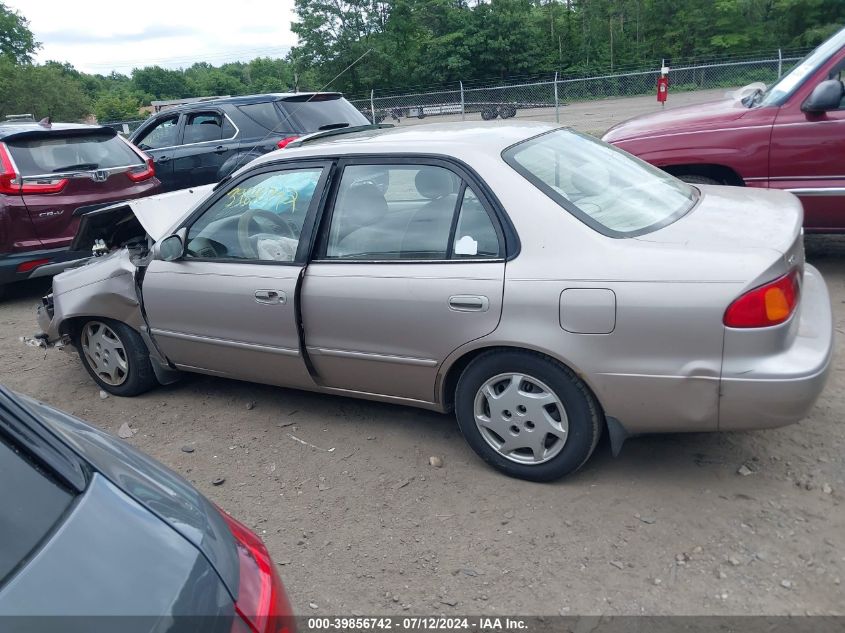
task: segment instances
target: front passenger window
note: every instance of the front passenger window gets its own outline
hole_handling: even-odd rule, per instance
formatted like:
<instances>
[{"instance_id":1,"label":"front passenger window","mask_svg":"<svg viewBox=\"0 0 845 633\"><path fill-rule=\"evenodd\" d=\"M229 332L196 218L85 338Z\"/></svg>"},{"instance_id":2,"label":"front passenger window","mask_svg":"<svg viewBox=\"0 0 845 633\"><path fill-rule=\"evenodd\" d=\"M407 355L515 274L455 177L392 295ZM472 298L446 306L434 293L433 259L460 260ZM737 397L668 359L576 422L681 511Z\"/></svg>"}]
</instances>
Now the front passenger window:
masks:
<instances>
[{"instance_id":1,"label":"front passenger window","mask_svg":"<svg viewBox=\"0 0 845 633\"><path fill-rule=\"evenodd\" d=\"M164 119L159 122L141 137L137 141L138 147L143 150L148 149L157 149L177 145L178 115L174 115Z\"/></svg>"},{"instance_id":2,"label":"front passenger window","mask_svg":"<svg viewBox=\"0 0 845 633\"><path fill-rule=\"evenodd\" d=\"M297 251L301 229L322 172L322 168L305 168L258 174L247 179L230 189L207 209L189 229L185 254L191 258L290 262L294 260Z\"/></svg>"}]
</instances>

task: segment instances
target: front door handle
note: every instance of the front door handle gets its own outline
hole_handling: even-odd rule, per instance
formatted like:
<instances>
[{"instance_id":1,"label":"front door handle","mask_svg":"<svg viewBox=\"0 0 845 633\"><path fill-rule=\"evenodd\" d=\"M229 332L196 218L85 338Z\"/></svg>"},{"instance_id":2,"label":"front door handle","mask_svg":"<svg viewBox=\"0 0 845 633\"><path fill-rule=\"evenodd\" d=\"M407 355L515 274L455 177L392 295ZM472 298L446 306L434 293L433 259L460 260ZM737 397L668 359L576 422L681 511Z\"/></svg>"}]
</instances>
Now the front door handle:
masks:
<instances>
[{"instance_id":1,"label":"front door handle","mask_svg":"<svg viewBox=\"0 0 845 633\"><path fill-rule=\"evenodd\" d=\"M273 305L286 303L286 295L283 291L268 289L260 289L255 291L254 296L257 303Z\"/></svg>"},{"instance_id":2,"label":"front door handle","mask_svg":"<svg viewBox=\"0 0 845 633\"><path fill-rule=\"evenodd\" d=\"M449 308L454 311L463 312L486 312L489 308L489 300L486 296L474 295L454 295L449 298Z\"/></svg>"}]
</instances>

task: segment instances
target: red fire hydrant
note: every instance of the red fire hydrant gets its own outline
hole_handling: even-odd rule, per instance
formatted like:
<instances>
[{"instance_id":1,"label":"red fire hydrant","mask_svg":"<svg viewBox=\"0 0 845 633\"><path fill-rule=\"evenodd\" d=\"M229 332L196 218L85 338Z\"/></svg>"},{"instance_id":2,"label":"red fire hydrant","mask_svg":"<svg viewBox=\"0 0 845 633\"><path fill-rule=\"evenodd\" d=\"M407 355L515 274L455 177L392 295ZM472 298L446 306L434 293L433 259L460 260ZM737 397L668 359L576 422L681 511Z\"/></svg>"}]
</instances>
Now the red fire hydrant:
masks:
<instances>
[{"instance_id":1,"label":"red fire hydrant","mask_svg":"<svg viewBox=\"0 0 845 633\"><path fill-rule=\"evenodd\" d=\"M657 101L664 105L667 99L668 94L669 80L667 75L661 75L657 81Z\"/></svg>"}]
</instances>

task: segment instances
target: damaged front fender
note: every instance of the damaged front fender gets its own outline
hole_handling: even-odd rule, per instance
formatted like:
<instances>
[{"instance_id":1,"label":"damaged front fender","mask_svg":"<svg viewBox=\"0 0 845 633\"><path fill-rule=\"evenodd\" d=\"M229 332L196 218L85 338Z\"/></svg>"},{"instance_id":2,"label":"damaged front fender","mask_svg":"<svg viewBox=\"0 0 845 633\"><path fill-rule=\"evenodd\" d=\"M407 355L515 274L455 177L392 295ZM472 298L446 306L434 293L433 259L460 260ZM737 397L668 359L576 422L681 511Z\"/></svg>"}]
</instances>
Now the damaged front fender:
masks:
<instances>
[{"instance_id":1,"label":"damaged front fender","mask_svg":"<svg viewBox=\"0 0 845 633\"><path fill-rule=\"evenodd\" d=\"M177 375L156 345L150 334L143 312L140 291L140 278L145 261L140 262L130 249L122 248L104 257L92 259L88 264L65 272L55 277L53 283L53 293L45 298L38 310L37 318L43 333L34 337L47 345L63 347L75 337L78 330L87 319L112 319L127 324L138 332L146 344L154 370L161 383L173 382Z\"/></svg>"}]
</instances>

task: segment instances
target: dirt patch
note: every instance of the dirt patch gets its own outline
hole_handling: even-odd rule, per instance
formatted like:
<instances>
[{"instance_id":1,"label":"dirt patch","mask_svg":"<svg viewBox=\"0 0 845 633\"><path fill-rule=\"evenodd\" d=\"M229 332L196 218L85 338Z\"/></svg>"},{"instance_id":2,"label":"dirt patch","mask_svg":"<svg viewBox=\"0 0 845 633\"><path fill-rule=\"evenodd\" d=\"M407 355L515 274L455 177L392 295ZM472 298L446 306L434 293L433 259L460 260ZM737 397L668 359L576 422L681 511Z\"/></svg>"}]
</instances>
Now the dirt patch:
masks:
<instances>
[{"instance_id":1,"label":"dirt patch","mask_svg":"<svg viewBox=\"0 0 845 633\"><path fill-rule=\"evenodd\" d=\"M332 614L805 614L842 614L845 571L845 458L843 328L845 313L845 238L808 238L808 254L826 276L834 304L838 354L829 385L807 420L778 430L742 433L655 436L631 439L615 459L604 442L582 472L555 484L537 485L505 478L488 468L465 446L452 417L406 408L197 376L133 399L102 397L74 354L25 347L18 339L35 331L34 308L47 283L14 286L0 308L0 365L4 384L71 412L116 435L124 423L137 432L126 440L165 463L262 535L278 565L297 613Z\"/></svg>"}]
</instances>

